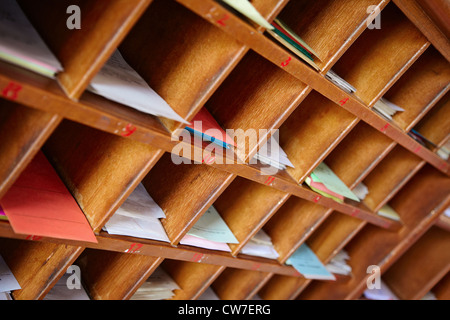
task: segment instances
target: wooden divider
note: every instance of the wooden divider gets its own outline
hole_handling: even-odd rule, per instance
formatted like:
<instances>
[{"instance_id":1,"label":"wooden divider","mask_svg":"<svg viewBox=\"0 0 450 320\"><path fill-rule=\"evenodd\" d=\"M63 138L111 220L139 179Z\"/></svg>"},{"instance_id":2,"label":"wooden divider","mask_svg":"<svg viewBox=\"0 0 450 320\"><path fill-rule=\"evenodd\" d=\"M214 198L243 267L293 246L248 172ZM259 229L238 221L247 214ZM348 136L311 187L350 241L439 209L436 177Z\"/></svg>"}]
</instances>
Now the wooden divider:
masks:
<instances>
[{"instance_id":1,"label":"wooden divider","mask_svg":"<svg viewBox=\"0 0 450 320\"><path fill-rule=\"evenodd\" d=\"M152 1L148 0L114 0L105 2L81 0L73 1L64 0L56 2L49 0L42 1L18 0L21 6L37 30L61 63L64 69L58 76L58 81L68 96L74 99L78 99L87 87L94 76L101 68L122 40ZM66 24L71 14L66 12L70 5L77 5L80 9L81 29L69 29Z\"/></svg>"},{"instance_id":2,"label":"wooden divider","mask_svg":"<svg viewBox=\"0 0 450 320\"><path fill-rule=\"evenodd\" d=\"M432 291L436 296L438 300L449 300L450 298L450 273L447 273L447 274L432 290Z\"/></svg>"},{"instance_id":3,"label":"wooden divider","mask_svg":"<svg viewBox=\"0 0 450 320\"><path fill-rule=\"evenodd\" d=\"M399 299L406 300L417 300L423 298L427 292L429 292L450 270L450 233L436 227L432 227L383 275L383 280ZM423 259L426 263L419 263L418 259Z\"/></svg>"},{"instance_id":4,"label":"wooden divider","mask_svg":"<svg viewBox=\"0 0 450 320\"><path fill-rule=\"evenodd\" d=\"M0 144L0 198L2 197L32 159L62 119L60 116L25 107L6 100L0 100L0 133L4 142Z\"/></svg>"},{"instance_id":5,"label":"wooden divider","mask_svg":"<svg viewBox=\"0 0 450 320\"><path fill-rule=\"evenodd\" d=\"M360 297L366 287L367 269L370 265L378 265L382 272L386 271L405 251L427 231L438 217L440 212L448 206L450 185L446 178L430 167L426 166L418 172L415 176L389 203L400 216L405 225L399 232L385 232L378 228L373 228L369 225L365 226L358 234L345 248L350 257L349 263L352 268L352 277L346 281L337 283L320 283L315 281L297 298L302 299L354 299Z\"/></svg>"},{"instance_id":6,"label":"wooden divider","mask_svg":"<svg viewBox=\"0 0 450 320\"><path fill-rule=\"evenodd\" d=\"M0 254L14 275L22 289L11 292L14 299L21 300L28 300L43 299L45 296L65 272L68 267L72 264L83 250L83 247L48 243L1 238L0 241Z\"/></svg>"},{"instance_id":7,"label":"wooden divider","mask_svg":"<svg viewBox=\"0 0 450 320\"><path fill-rule=\"evenodd\" d=\"M449 163L407 135L413 127L440 147L448 140L450 72L446 50L450 42L439 34L441 25L427 20L431 11L422 12L417 2L392 1L320 0L315 1L255 0L251 3L271 22L277 15L319 53L321 72L316 72L253 24L218 1L204 0L61 1L57 3L18 0L22 7L65 69L54 81L0 61L0 122L5 143L0 144L0 199L39 149L43 150L87 217L100 243L93 244L55 239L37 239L15 234L8 222L0 222L0 252L23 287L13 293L14 299L42 299L72 263L80 266L84 285L92 299L129 299L158 266L165 269L180 287L173 299L197 299L210 285L221 299L251 299L257 294L264 299L352 299L360 297L367 277L366 266L379 264L385 278L402 298L419 298L430 288L441 299L446 293L449 264L438 256L448 245L444 228L432 227L450 201ZM117 47L130 64L180 115L190 120L205 106L224 129L280 129L280 144L295 167L267 176L261 163L245 165L273 132L265 132L245 146L239 144L234 152L244 163L214 164L205 159L221 155L201 152L206 147L183 141L182 145L195 152L184 156L191 164L174 164L172 157L182 123L145 114L85 91L91 80ZM141 181L167 216L162 221L171 243L107 234L102 227ZM329 262L343 247L349 252L353 275L333 282L307 280L284 262L302 243L307 243L323 263ZM179 245L180 240L210 206L214 205L240 242L227 253ZM363 203L348 201L342 204L320 196L301 183L323 160L352 190L362 181L370 191ZM243 255L240 250L261 229L267 232L280 256L278 261ZM383 96L405 109L390 122L369 109ZM68 30L66 8L73 3L82 8L82 30ZM358 89L350 95L323 76L331 68ZM407 267L407 274L418 280L406 283L401 271L419 254L431 261L427 267ZM378 216L377 212L387 202L401 215L400 223ZM368 28L375 7L381 10L381 29ZM10 85L20 86L20 91L7 91ZM139 243L141 250L129 250Z\"/></svg>"}]
</instances>

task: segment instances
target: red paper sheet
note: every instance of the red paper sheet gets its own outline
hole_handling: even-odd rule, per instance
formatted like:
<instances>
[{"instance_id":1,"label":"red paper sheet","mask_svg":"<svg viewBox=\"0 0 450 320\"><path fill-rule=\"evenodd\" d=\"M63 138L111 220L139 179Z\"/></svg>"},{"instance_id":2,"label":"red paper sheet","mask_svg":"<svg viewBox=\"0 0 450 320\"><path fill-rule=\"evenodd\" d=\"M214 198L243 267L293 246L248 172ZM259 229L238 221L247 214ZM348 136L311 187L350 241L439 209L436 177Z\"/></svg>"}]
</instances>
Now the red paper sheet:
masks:
<instances>
[{"instance_id":1,"label":"red paper sheet","mask_svg":"<svg viewBox=\"0 0 450 320\"><path fill-rule=\"evenodd\" d=\"M204 133L208 130L209 135L218 141L225 142L226 144L235 146L234 140L227 134L225 130L223 130L217 122L204 106L196 115L191 122L192 124L186 126L189 128L199 133ZM195 130L194 123L196 121L200 121L202 124L201 128L201 132L196 130ZM220 134L216 134L215 130L216 131L221 133Z\"/></svg>"},{"instance_id":2,"label":"red paper sheet","mask_svg":"<svg viewBox=\"0 0 450 320\"><path fill-rule=\"evenodd\" d=\"M43 153L39 152L13 185L0 201L0 203L14 231L21 234L32 235L55 238L93 242L97 242L96 238L84 214Z\"/></svg>"}]
</instances>

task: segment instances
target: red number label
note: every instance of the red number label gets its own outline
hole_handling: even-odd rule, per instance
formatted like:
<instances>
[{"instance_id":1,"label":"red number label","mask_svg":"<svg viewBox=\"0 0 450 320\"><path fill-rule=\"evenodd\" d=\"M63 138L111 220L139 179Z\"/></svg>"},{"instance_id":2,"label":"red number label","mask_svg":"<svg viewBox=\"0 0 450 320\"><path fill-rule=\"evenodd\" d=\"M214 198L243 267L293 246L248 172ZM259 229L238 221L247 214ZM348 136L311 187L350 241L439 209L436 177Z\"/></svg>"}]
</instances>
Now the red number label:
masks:
<instances>
[{"instance_id":1,"label":"red number label","mask_svg":"<svg viewBox=\"0 0 450 320\"><path fill-rule=\"evenodd\" d=\"M419 146L415 148L413 152L416 153L420 152L422 148L422 146Z\"/></svg>"},{"instance_id":2,"label":"red number label","mask_svg":"<svg viewBox=\"0 0 450 320\"><path fill-rule=\"evenodd\" d=\"M290 56L286 61L282 62L281 65L282 67L286 67L290 62L292 59Z\"/></svg>"},{"instance_id":3,"label":"red number label","mask_svg":"<svg viewBox=\"0 0 450 320\"><path fill-rule=\"evenodd\" d=\"M316 203L318 203L321 198L320 194L319 196L316 197L312 200Z\"/></svg>"},{"instance_id":4,"label":"red number label","mask_svg":"<svg viewBox=\"0 0 450 320\"><path fill-rule=\"evenodd\" d=\"M271 185L275 179L273 176L269 176L267 180L266 180L264 184L267 185Z\"/></svg>"},{"instance_id":5,"label":"red number label","mask_svg":"<svg viewBox=\"0 0 450 320\"><path fill-rule=\"evenodd\" d=\"M351 214L352 217L356 217L360 212L360 210L358 209L354 209Z\"/></svg>"},{"instance_id":6,"label":"red number label","mask_svg":"<svg viewBox=\"0 0 450 320\"><path fill-rule=\"evenodd\" d=\"M344 106L349 100L348 96L347 98L344 99L339 102L341 106Z\"/></svg>"},{"instance_id":7,"label":"red number label","mask_svg":"<svg viewBox=\"0 0 450 320\"><path fill-rule=\"evenodd\" d=\"M261 266L261 264L259 263L254 263L251 268L251 270L255 271L259 270L259 269Z\"/></svg>"},{"instance_id":8,"label":"red number label","mask_svg":"<svg viewBox=\"0 0 450 320\"><path fill-rule=\"evenodd\" d=\"M222 26L226 26L225 20L226 22L230 17L227 13L222 19L218 20L217 21L218 24Z\"/></svg>"},{"instance_id":9,"label":"red number label","mask_svg":"<svg viewBox=\"0 0 450 320\"><path fill-rule=\"evenodd\" d=\"M143 245L141 244L140 244L135 243L131 244L130 248L124 251L127 253L138 253L140 252L139 249L142 248Z\"/></svg>"},{"instance_id":10,"label":"red number label","mask_svg":"<svg viewBox=\"0 0 450 320\"><path fill-rule=\"evenodd\" d=\"M124 137L128 137L132 135L137 129L137 128L133 126L133 125L129 123L126 127L121 130L124 131L120 134Z\"/></svg>"},{"instance_id":11,"label":"red number label","mask_svg":"<svg viewBox=\"0 0 450 320\"><path fill-rule=\"evenodd\" d=\"M214 162L215 160L215 158L216 157L207 155L203 158L202 163L210 164Z\"/></svg>"},{"instance_id":12,"label":"red number label","mask_svg":"<svg viewBox=\"0 0 450 320\"><path fill-rule=\"evenodd\" d=\"M389 123L385 123L387 124L382 128L379 130L384 133L389 127L390 126Z\"/></svg>"},{"instance_id":13,"label":"red number label","mask_svg":"<svg viewBox=\"0 0 450 320\"><path fill-rule=\"evenodd\" d=\"M40 236L28 235L26 238L26 240L32 240L37 241L43 238Z\"/></svg>"},{"instance_id":14,"label":"red number label","mask_svg":"<svg viewBox=\"0 0 450 320\"><path fill-rule=\"evenodd\" d=\"M204 255L205 254L199 253L195 253L191 259L192 262L199 262L203 259Z\"/></svg>"},{"instance_id":15,"label":"red number label","mask_svg":"<svg viewBox=\"0 0 450 320\"><path fill-rule=\"evenodd\" d=\"M7 98L11 100L16 100L18 97L19 92L22 88L22 86L13 82L11 82L3 89L2 94L5 98Z\"/></svg>"}]
</instances>

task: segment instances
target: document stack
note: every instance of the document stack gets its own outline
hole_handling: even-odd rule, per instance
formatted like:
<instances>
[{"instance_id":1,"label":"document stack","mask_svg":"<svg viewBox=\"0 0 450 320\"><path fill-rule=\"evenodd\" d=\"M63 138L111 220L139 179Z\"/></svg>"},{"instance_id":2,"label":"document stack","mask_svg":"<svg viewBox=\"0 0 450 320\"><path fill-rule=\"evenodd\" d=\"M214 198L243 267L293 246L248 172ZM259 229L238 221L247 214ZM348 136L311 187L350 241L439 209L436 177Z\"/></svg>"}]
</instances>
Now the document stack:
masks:
<instances>
[{"instance_id":1,"label":"document stack","mask_svg":"<svg viewBox=\"0 0 450 320\"><path fill-rule=\"evenodd\" d=\"M172 298L175 294L173 290L180 289L179 285L159 266L151 275L146 282L143 283L136 292L131 298L130 300L164 300Z\"/></svg>"},{"instance_id":2,"label":"document stack","mask_svg":"<svg viewBox=\"0 0 450 320\"><path fill-rule=\"evenodd\" d=\"M381 98L380 100L376 102L373 108L372 109L385 118L389 120L392 120L392 116L393 116L398 112L402 112L405 110L384 98Z\"/></svg>"},{"instance_id":3,"label":"document stack","mask_svg":"<svg viewBox=\"0 0 450 320\"><path fill-rule=\"evenodd\" d=\"M166 217L163 211L154 200L150 196L142 183L140 183L127 199L108 221L103 228L110 234L122 235L168 242L170 241L159 219L161 219Z\"/></svg>"},{"instance_id":4,"label":"document stack","mask_svg":"<svg viewBox=\"0 0 450 320\"><path fill-rule=\"evenodd\" d=\"M348 254L345 250L341 250L326 266L327 270L332 273L334 274L338 274L347 276L351 274L352 270L351 266L349 266L347 262L350 258Z\"/></svg>"},{"instance_id":5,"label":"document stack","mask_svg":"<svg viewBox=\"0 0 450 320\"><path fill-rule=\"evenodd\" d=\"M21 287L17 281L15 277L6 263L2 256L0 254L0 300L12 300L11 293L10 295L11 291L21 289Z\"/></svg>"},{"instance_id":6,"label":"document stack","mask_svg":"<svg viewBox=\"0 0 450 320\"><path fill-rule=\"evenodd\" d=\"M273 246L271 239L261 228L242 249L241 253L254 256L258 256L270 259L278 259L279 255Z\"/></svg>"},{"instance_id":7,"label":"document stack","mask_svg":"<svg viewBox=\"0 0 450 320\"><path fill-rule=\"evenodd\" d=\"M88 90L96 94L104 97L108 99L125 105L145 113L163 117L183 123L188 123L172 109L163 98L158 95L136 71L125 61L120 52L117 49L99 72L98 72L89 85Z\"/></svg>"},{"instance_id":8,"label":"document stack","mask_svg":"<svg viewBox=\"0 0 450 320\"><path fill-rule=\"evenodd\" d=\"M289 258L286 262L287 265L291 265L300 273L307 279L328 280L336 280L335 275L331 274L306 243L303 243Z\"/></svg>"},{"instance_id":9,"label":"document stack","mask_svg":"<svg viewBox=\"0 0 450 320\"><path fill-rule=\"evenodd\" d=\"M366 185L365 186L362 182L358 184L352 191L360 200L364 200L367 195L369 192L369 191Z\"/></svg>"},{"instance_id":10,"label":"document stack","mask_svg":"<svg viewBox=\"0 0 450 320\"><path fill-rule=\"evenodd\" d=\"M200 218L181 240L180 244L199 247L208 249L231 252L231 250L227 243L231 243L235 244L239 243L225 222L215 208L212 205Z\"/></svg>"},{"instance_id":11,"label":"document stack","mask_svg":"<svg viewBox=\"0 0 450 320\"><path fill-rule=\"evenodd\" d=\"M329 70L326 75L326 79L327 78L343 90L349 93L353 93L357 91L356 88L351 85L337 74L332 70Z\"/></svg>"},{"instance_id":12,"label":"document stack","mask_svg":"<svg viewBox=\"0 0 450 320\"><path fill-rule=\"evenodd\" d=\"M1 206L0 207L0 220L6 220L4 221L8 220L8 219L6 215Z\"/></svg>"},{"instance_id":13,"label":"document stack","mask_svg":"<svg viewBox=\"0 0 450 320\"><path fill-rule=\"evenodd\" d=\"M287 166L294 168L293 164L292 164L287 155L278 143L276 139L273 136L268 139L266 144L255 154L254 159L271 166L276 168L280 170L286 170Z\"/></svg>"},{"instance_id":14,"label":"document stack","mask_svg":"<svg viewBox=\"0 0 450 320\"><path fill-rule=\"evenodd\" d=\"M266 29L269 34L276 40L283 45L316 70L320 70L314 60L315 57L320 60L318 55L314 50L280 19L275 19L272 24L267 21L254 7L248 0L221 0L226 4L253 22Z\"/></svg>"},{"instance_id":15,"label":"document stack","mask_svg":"<svg viewBox=\"0 0 450 320\"><path fill-rule=\"evenodd\" d=\"M79 279L76 273L72 274L68 273L65 273L44 298L44 300L90 300L90 298L81 284L81 279ZM77 278L74 280L70 278ZM74 286L75 283L78 286Z\"/></svg>"},{"instance_id":16,"label":"document stack","mask_svg":"<svg viewBox=\"0 0 450 320\"><path fill-rule=\"evenodd\" d=\"M323 161L305 180L306 183L311 189L324 196L332 199L340 203L343 203L345 198L348 198L358 202L360 202L359 198L350 190Z\"/></svg>"},{"instance_id":17,"label":"document stack","mask_svg":"<svg viewBox=\"0 0 450 320\"><path fill-rule=\"evenodd\" d=\"M400 221L400 217L396 211L393 208L386 204L378 211L378 215L388 218L395 221Z\"/></svg>"},{"instance_id":18,"label":"document stack","mask_svg":"<svg viewBox=\"0 0 450 320\"><path fill-rule=\"evenodd\" d=\"M220 299L210 286L204 292L197 300L220 300Z\"/></svg>"},{"instance_id":19,"label":"document stack","mask_svg":"<svg viewBox=\"0 0 450 320\"><path fill-rule=\"evenodd\" d=\"M0 9L0 59L48 77L53 79L57 73L62 71L63 69L60 63L47 46L28 19L18 4L15 0L3 0Z\"/></svg>"},{"instance_id":20,"label":"document stack","mask_svg":"<svg viewBox=\"0 0 450 320\"><path fill-rule=\"evenodd\" d=\"M399 300L398 298L390 289L382 279L380 279L380 287L379 289L375 288L371 289L367 289L364 291L364 295L367 299L372 300Z\"/></svg>"}]
</instances>

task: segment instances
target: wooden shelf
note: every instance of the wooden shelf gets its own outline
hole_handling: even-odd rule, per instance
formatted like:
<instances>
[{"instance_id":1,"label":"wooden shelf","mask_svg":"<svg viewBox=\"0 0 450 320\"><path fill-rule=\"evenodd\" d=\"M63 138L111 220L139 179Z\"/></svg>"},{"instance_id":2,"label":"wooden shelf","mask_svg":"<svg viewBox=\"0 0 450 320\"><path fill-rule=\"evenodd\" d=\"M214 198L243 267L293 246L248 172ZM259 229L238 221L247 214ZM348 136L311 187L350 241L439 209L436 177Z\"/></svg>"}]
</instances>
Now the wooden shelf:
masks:
<instances>
[{"instance_id":1,"label":"wooden shelf","mask_svg":"<svg viewBox=\"0 0 450 320\"><path fill-rule=\"evenodd\" d=\"M217 0L146 0L76 1L83 13L83 29L71 30L66 27L68 1L42 1L18 0L33 25L65 68L52 80L0 60L0 134L0 200L39 151L43 151L87 218L99 243L40 237L15 233L8 222L0 220L0 252L23 288L12 293L14 299L43 299L72 263L80 267L83 283L92 300L128 300L158 267L164 269L178 284L173 300L197 299L210 287L223 300L359 299L365 288L368 265L379 265L384 279L401 299L420 299L430 290L439 299L448 299L448 218L441 214L450 205L450 163L408 135L414 128L440 148L449 140L450 42L440 0L429 4L423 1L255 0L251 2L268 21L279 17L319 53L318 72L273 40L265 31ZM143 113L87 91L90 82L116 49L155 91L181 116L190 122L204 106L224 129L258 131L257 139L239 143L223 155L206 144L179 140L184 124L172 120ZM124 236L110 235L102 229L140 182L167 216L161 221L170 243ZM211 205L215 207L240 243L230 245L231 253L180 245L180 241ZM305 242L325 265L343 248L349 253L352 275L333 282L307 279L285 261ZM347 199L342 204L314 192L304 182L322 161L352 190L362 183L370 190L361 203ZM279 143L295 167L267 175L265 164L249 162L275 131L279 129ZM244 255L241 250L260 229L270 235L278 260ZM372 108L382 96L406 110L395 114L391 122L376 113ZM346 93L324 75L332 69L358 90L353 94ZM368 7L373 5L381 11L381 29L367 28L373 17ZM387 203L401 216L398 222L376 214ZM183 147L182 165L172 160ZM6 90L11 84L20 89L14 95Z\"/></svg>"}]
</instances>

